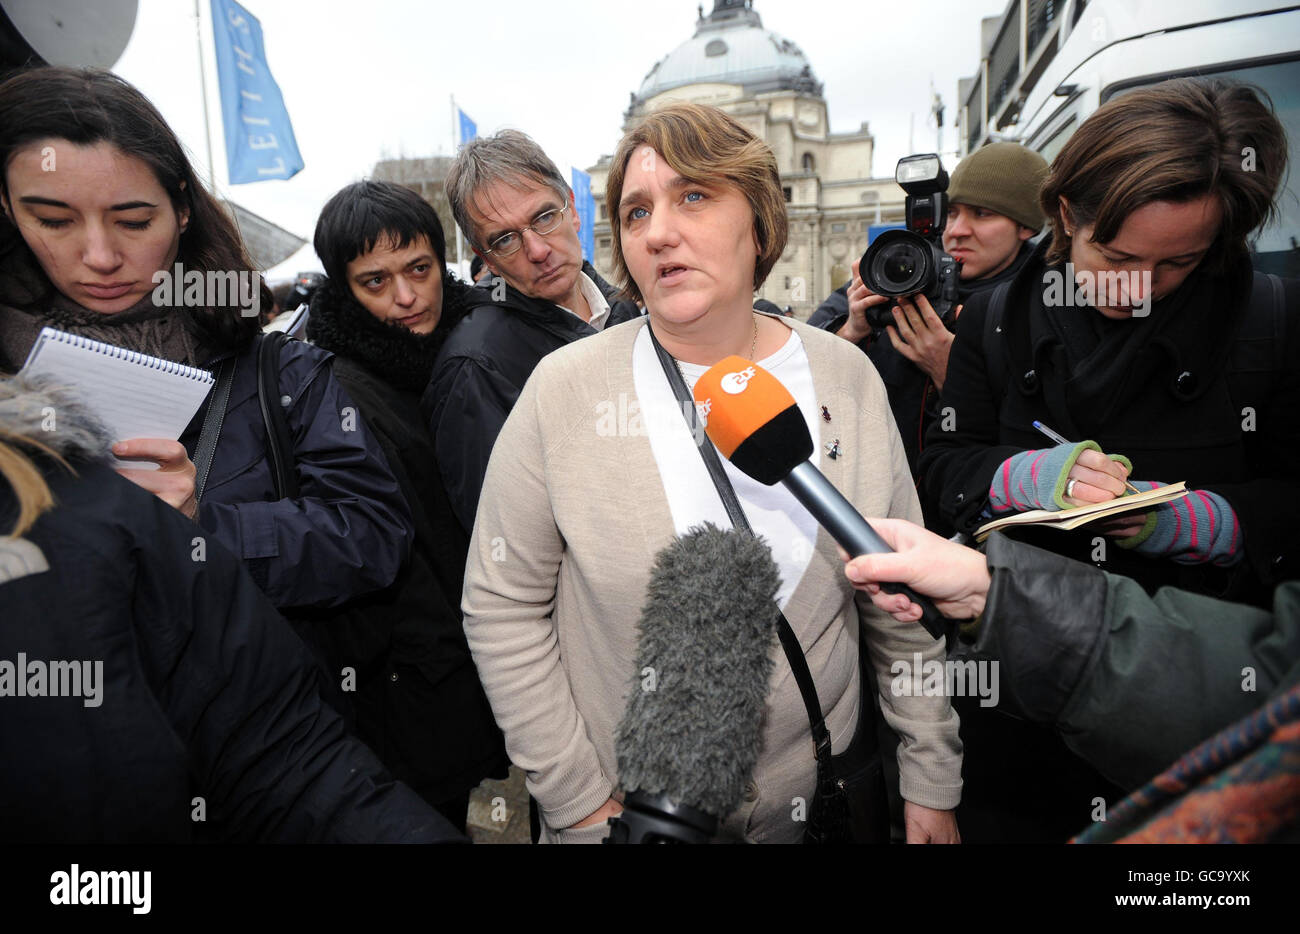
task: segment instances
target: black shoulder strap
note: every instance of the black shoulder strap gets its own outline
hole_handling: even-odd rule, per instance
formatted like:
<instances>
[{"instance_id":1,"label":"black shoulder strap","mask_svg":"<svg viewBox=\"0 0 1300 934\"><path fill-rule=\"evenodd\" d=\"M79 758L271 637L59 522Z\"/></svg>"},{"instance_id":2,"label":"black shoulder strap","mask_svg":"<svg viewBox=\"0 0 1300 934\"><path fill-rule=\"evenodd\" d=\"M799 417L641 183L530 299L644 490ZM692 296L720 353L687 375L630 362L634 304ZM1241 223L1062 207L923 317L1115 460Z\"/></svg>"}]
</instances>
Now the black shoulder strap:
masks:
<instances>
[{"instance_id":1,"label":"black shoulder strap","mask_svg":"<svg viewBox=\"0 0 1300 934\"><path fill-rule=\"evenodd\" d=\"M984 324L983 349L989 386L992 392L996 410L1000 410L1007 383L1005 371L1006 364L1004 339L1000 332L1001 325L1004 319L1012 282L1008 280L997 285L991 293Z\"/></svg>"},{"instance_id":2,"label":"black shoulder strap","mask_svg":"<svg viewBox=\"0 0 1300 934\"><path fill-rule=\"evenodd\" d=\"M226 412L236 364L236 356L230 356L219 364L200 435L196 447L193 461L196 471L194 500L197 507L201 500L211 468Z\"/></svg>"},{"instance_id":3,"label":"black shoulder strap","mask_svg":"<svg viewBox=\"0 0 1300 934\"><path fill-rule=\"evenodd\" d=\"M292 338L282 332L272 332L262 335L258 350L258 398L266 432L269 458L277 499L298 498L299 490L294 462L292 438L279 391L280 348Z\"/></svg>"},{"instance_id":4,"label":"black shoulder strap","mask_svg":"<svg viewBox=\"0 0 1300 934\"><path fill-rule=\"evenodd\" d=\"M1272 313L1273 332L1272 337L1275 354L1274 363L1274 375L1275 379L1280 377L1285 367L1286 353L1286 313L1284 288L1282 280L1278 275L1270 273L1266 276L1271 283Z\"/></svg>"},{"instance_id":5,"label":"black shoulder strap","mask_svg":"<svg viewBox=\"0 0 1300 934\"><path fill-rule=\"evenodd\" d=\"M695 439L711 478L735 527L751 534L752 530L715 449L699 425L694 401L673 359L661 345L647 322L652 343L674 393L680 403L692 435ZM778 635L805 705L819 763L825 757L827 765L832 752L830 738L812 677L797 637L783 613L778 609Z\"/></svg>"}]
</instances>

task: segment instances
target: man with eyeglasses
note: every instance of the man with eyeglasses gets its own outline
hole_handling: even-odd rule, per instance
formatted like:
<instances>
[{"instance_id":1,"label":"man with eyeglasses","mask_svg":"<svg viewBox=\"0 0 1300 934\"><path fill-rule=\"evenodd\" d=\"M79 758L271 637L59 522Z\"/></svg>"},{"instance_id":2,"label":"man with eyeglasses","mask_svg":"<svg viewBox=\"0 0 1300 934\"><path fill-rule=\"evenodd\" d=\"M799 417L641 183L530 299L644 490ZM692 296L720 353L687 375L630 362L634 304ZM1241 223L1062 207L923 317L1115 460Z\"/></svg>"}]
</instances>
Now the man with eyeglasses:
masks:
<instances>
[{"instance_id":1,"label":"man with eyeglasses","mask_svg":"<svg viewBox=\"0 0 1300 934\"><path fill-rule=\"evenodd\" d=\"M543 356L564 345L641 314L635 303L616 300L617 292L583 259L578 234L580 223L571 190L554 164L531 138L519 131L509 130L471 141L459 151L444 185L456 221L475 252L490 271L470 292L464 318L447 338L421 402L433 433L440 467L451 506L463 526L471 531L488 460L497 436L529 375Z\"/></svg>"}]
</instances>

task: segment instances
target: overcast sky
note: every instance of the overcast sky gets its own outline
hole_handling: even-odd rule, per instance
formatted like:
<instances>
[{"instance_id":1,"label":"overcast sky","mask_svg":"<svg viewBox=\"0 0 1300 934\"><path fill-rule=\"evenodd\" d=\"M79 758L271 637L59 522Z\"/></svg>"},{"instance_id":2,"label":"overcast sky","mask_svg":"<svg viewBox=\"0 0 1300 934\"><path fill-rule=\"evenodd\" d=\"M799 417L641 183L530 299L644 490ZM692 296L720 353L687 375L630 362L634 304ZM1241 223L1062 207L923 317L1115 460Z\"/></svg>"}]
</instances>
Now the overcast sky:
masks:
<instances>
[{"instance_id":1,"label":"overcast sky","mask_svg":"<svg viewBox=\"0 0 1300 934\"><path fill-rule=\"evenodd\" d=\"M208 0L201 0L212 134L220 192L303 237L310 238L319 209L334 191L365 176L381 156L447 154L453 150L450 96L476 121L481 135L509 126L536 138L561 168L589 166L616 146L628 100L653 64L694 33L697 0L495 0L449 3L425 0L240 0L262 23L270 69L283 93L305 166L294 178L231 186L226 179ZM848 132L868 121L877 142L872 174L892 176L894 161L909 152L909 118L913 117L915 150L933 150L936 132L929 120L931 82L947 106L944 149L955 149L956 83L978 66L980 18L1002 13L1007 0L754 0L765 27L800 46L823 85L833 132ZM140 0L135 32L114 70L140 88L161 109L200 167L207 164L193 0Z\"/></svg>"}]
</instances>

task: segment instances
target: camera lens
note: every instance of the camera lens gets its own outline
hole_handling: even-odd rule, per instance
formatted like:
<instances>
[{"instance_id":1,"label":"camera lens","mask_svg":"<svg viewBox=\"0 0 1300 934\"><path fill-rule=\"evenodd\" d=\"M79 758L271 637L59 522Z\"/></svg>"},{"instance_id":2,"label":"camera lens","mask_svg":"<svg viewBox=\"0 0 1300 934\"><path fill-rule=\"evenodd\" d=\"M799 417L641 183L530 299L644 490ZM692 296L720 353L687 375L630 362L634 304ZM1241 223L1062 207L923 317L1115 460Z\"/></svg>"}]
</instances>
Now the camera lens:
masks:
<instances>
[{"instance_id":1,"label":"camera lens","mask_svg":"<svg viewBox=\"0 0 1300 934\"><path fill-rule=\"evenodd\" d=\"M873 259L870 271L873 279L881 285L880 293L899 295L915 291L924 279L927 266L925 254L917 244L904 240L899 240L886 245Z\"/></svg>"},{"instance_id":2,"label":"camera lens","mask_svg":"<svg viewBox=\"0 0 1300 934\"><path fill-rule=\"evenodd\" d=\"M906 281L915 275L915 264L912 257L904 250L899 250L882 258L882 273L885 278L892 282Z\"/></svg>"}]
</instances>

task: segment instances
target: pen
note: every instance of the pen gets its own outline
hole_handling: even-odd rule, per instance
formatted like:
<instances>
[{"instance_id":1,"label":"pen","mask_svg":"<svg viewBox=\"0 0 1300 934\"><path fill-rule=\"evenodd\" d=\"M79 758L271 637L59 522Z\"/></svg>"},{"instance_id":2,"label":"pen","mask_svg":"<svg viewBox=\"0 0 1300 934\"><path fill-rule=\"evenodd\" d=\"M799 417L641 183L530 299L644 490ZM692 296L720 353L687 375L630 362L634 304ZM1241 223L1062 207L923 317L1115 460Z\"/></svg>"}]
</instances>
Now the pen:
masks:
<instances>
[{"instance_id":1,"label":"pen","mask_svg":"<svg viewBox=\"0 0 1300 934\"><path fill-rule=\"evenodd\" d=\"M1073 443L1055 431L1038 420L1034 420L1032 424L1034 428L1058 445L1068 445ZM1136 493L1141 492L1137 488L1127 481L1125 481L1125 485L1131 492Z\"/></svg>"}]
</instances>

